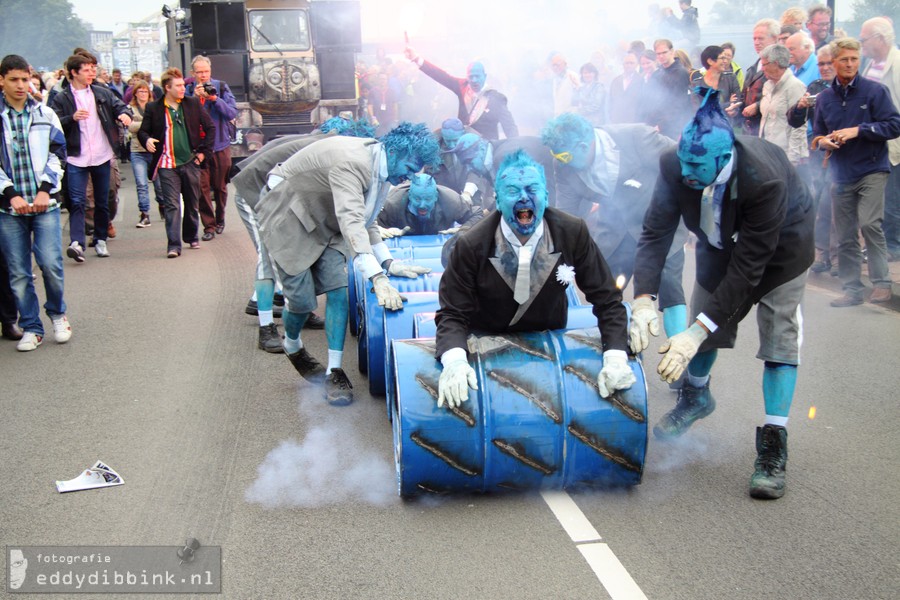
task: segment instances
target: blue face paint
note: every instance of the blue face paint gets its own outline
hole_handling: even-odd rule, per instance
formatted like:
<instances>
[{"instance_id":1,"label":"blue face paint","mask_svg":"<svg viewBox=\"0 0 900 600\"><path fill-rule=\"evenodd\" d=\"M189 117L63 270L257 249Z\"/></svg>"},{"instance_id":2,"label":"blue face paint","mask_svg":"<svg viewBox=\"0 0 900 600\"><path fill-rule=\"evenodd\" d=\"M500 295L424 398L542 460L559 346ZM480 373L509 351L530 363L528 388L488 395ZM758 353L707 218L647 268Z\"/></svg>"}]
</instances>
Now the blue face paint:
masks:
<instances>
[{"instance_id":1,"label":"blue face paint","mask_svg":"<svg viewBox=\"0 0 900 600\"><path fill-rule=\"evenodd\" d=\"M495 185L497 209L514 232L524 236L531 235L541 221L548 203L545 179L536 167L514 165L508 167L499 173Z\"/></svg>"},{"instance_id":2,"label":"blue face paint","mask_svg":"<svg viewBox=\"0 0 900 600\"><path fill-rule=\"evenodd\" d=\"M446 149L450 150L454 149L460 138L464 132L464 124L456 117L444 120L441 125L441 134L442 140Z\"/></svg>"},{"instance_id":3,"label":"blue face paint","mask_svg":"<svg viewBox=\"0 0 900 600\"><path fill-rule=\"evenodd\" d=\"M712 90L707 95L692 121L684 129L676 152L681 164L682 180L685 185L694 189L702 189L712 184L732 156L734 137L733 130L718 101L718 91Z\"/></svg>"},{"instance_id":4,"label":"blue face paint","mask_svg":"<svg viewBox=\"0 0 900 600\"><path fill-rule=\"evenodd\" d=\"M398 185L407 180L423 168L423 163L407 155L389 151L387 159L388 176L387 181L394 185Z\"/></svg>"},{"instance_id":5,"label":"blue face paint","mask_svg":"<svg viewBox=\"0 0 900 600\"><path fill-rule=\"evenodd\" d=\"M483 66L480 62L475 62L470 64L467 73L468 82L473 91L480 92L484 85L486 78L486 74Z\"/></svg>"},{"instance_id":6,"label":"blue face paint","mask_svg":"<svg viewBox=\"0 0 900 600\"><path fill-rule=\"evenodd\" d=\"M436 184L434 180L430 175L422 174L417 174L412 178L408 196L407 210L420 220L426 220L430 219L438 199L438 192Z\"/></svg>"},{"instance_id":7,"label":"blue face paint","mask_svg":"<svg viewBox=\"0 0 900 600\"><path fill-rule=\"evenodd\" d=\"M484 175L488 173L491 167L491 159L490 144L478 135L473 133L467 133L461 136L454 150L461 163L465 165L468 171Z\"/></svg>"}]
</instances>

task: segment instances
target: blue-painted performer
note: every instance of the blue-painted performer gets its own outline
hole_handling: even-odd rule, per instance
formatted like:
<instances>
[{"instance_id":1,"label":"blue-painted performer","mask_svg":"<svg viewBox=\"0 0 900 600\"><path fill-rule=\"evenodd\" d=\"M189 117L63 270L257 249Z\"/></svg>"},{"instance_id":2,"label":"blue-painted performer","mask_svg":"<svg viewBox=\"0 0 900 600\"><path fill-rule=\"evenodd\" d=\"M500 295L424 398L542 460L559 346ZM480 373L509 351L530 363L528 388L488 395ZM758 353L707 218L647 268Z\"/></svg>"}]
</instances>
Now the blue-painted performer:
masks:
<instances>
[{"instance_id":1,"label":"blue-painted performer","mask_svg":"<svg viewBox=\"0 0 900 600\"><path fill-rule=\"evenodd\" d=\"M710 391L709 376L719 348L733 348L739 323L756 303L760 344L757 357L765 362L762 385L765 407L765 422L756 432L757 457L749 491L753 498L778 498L784 495L787 454L787 423L797 378L802 321L800 307L809 266L813 263L815 207L807 188L781 148L758 138L735 137L731 126L712 90L683 133L677 148L664 153L660 161L660 174L639 241L635 266L631 345L635 353L647 348L649 335L658 331L658 317L651 301L659 291L665 260L680 221L698 237L696 248L696 281L691 300L692 324L683 332L670 337L658 351L664 355L657 370L664 380L672 382L688 369L676 406L653 428L659 439L679 437L697 420L709 415L716 406Z\"/></svg>"},{"instance_id":2,"label":"blue-painted performer","mask_svg":"<svg viewBox=\"0 0 900 600\"><path fill-rule=\"evenodd\" d=\"M387 238L405 234L419 235L454 234L463 229L468 229L482 218L483 214L481 210L474 207L453 190L436 184L435 180L428 174L416 174L409 181L391 189L385 201L384 207L378 217L378 222L382 230L382 237Z\"/></svg>"},{"instance_id":3,"label":"blue-painted performer","mask_svg":"<svg viewBox=\"0 0 900 600\"><path fill-rule=\"evenodd\" d=\"M474 330L489 332L539 331L565 328L568 309L566 286L575 281L592 307L602 332L603 366L598 376L599 393L606 398L616 390L629 388L636 380L627 361L627 317L620 292L584 221L548 206L543 168L522 150L509 155L500 166L495 183L498 210L491 213L457 240L441 280L439 292L440 308L436 316L436 357L441 360L443 368L439 381L438 405L457 406L468 399L468 388L477 389L476 374L467 361L467 336Z\"/></svg>"},{"instance_id":4,"label":"blue-painted performer","mask_svg":"<svg viewBox=\"0 0 900 600\"><path fill-rule=\"evenodd\" d=\"M564 113L548 123L542 133L542 139L559 165L557 176L557 208L586 220L592 235L614 276L623 275L625 279L624 288L634 273L635 255L645 213L648 209L659 172L659 158L663 152L674 147L676 143L649 126L638 124L613 125L594 128L584 117L571 113ZM666 258L659 289L659 306L663 313L666 334L671 337L687 328L687 311L682 279L686 231L683 226L677 229Z\"/></svg>"},{"instance_id":5,"label":"blue-painted performer","mask_svg":"<svg viewBox=\"0 0 900 600\"><path fill-rule=\"evenodd\" d=\"M348 316L346 259L355 257L363 275L370 280L379 304L390 310L402 309L402 299L385 274L414 278L431 270L393 260L381 237L376 221L390 184L397 185L429 165L439 162L438 144L423 124L402 123L379 139L336 136L320 140L304 148L270 171L267 178L267 188L255 203L248 202L257 215L260 233L283 289L287 303L283 315L285 333L284 350L295 369L305 378L315 380L326 374L326 399L332 404L344 405L352 402L352 384L341 366ZM327 369L303 348L300 332L309 314L317 305L316 295L327 295L325 326L329 354Z\"/></svg>"}]
</instances>

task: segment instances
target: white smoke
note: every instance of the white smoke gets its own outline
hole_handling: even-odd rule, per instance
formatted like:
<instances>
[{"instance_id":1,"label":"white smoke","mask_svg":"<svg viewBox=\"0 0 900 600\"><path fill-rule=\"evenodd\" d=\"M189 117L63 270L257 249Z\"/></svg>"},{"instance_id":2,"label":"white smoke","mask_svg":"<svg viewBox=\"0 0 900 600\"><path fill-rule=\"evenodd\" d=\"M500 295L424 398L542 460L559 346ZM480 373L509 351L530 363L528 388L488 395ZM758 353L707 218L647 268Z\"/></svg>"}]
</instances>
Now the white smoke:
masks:
<instances>
[{"instance_id":1,"label":"white smoke","mask_svg":"<svg viewBox=\"0 0 900 600\"><path fill-rule=\"evenodd\" d=\"M306 398L300 402L302 416L309 427L303 440L288 439L269 452L258 469L257 478L244 494L248 502L260 504L266 508L315 507L353 502L362 502L383 507L396 501L396 476L393 464L376 452L350 421L354 414L355 405L345 408L329 407L320 399L321 388L306 387L303 391ZM322 403L318 406L312 404L317 400Z\"/></svg>"}]
</instances>

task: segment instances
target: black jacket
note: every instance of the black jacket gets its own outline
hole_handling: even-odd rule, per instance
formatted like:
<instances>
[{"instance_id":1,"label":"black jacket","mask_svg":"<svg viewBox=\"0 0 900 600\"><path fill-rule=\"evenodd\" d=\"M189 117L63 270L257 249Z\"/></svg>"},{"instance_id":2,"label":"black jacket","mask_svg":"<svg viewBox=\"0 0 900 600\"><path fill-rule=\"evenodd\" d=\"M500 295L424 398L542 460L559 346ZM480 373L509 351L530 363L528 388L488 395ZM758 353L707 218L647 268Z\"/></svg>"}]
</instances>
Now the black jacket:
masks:
<instances>
[{"instance_id":1,"label":"black jacket","mask_svg":"<svg viewBox=\"0 0 900 600\"><path fill-rule=\"evenodd\" d=\"M122 140L117 118L122 114L133 116L131 109L126 105L106 86L97 83L90 85L95 98L98 116L111 147L115 152ZM81 152L81 137L79 124L74 118L76 108L74 96L70 85L64 85L63 90L53 97L51 108L57 113L66 138L67 156L79 156Z\"/></svg>"},{"instance_id":2,"label":"black jacket","mask_svg":"<svg viewBox=\"0 0 900 600\"><path fill-rule=\"evenodd\" d=\"M564 264L574 268L575 282L593 308L601 329L603 349L627 350L627 317L621 295L606 263L592 239L584 221L549 207L544 214L545 235L549 232L553 247L542 266L536 253L532 269L532 297L522 317L513 326L509 325L520 306L514 299L514 291L499 272L495 264L506 266L511 262L514 270L516 263L515 254L505 247L498 248L496 240L501 214L495 210L458 239L440 283L439 294L440 309L437 313L436 356L440 357L446 350L453 348L467 348L467 335L474 330L493 332L538 331L564 328L567 322L568 302L565 285L556 279L560 266Z\"/></svg>"},{"instance_id":3,"label":"black jacket","mask_svg":"<svg viewBox=\"0 0 900 600\"><path fill-rule=\"evenodd\" d=\"M182 99L182 104L186 127L192 153L196 154L203 153L205 158L212 153L212 142L215 136L215 126L208 112L201 105L198 98L187 96ZM145 148L149 137L160 141L156 145L150 167L151 178L155 178L159 161L162 153L167 125L165 99L148 103L138 136L140 142Z\"/></svg>"},{"instance_id":4,"label":"black jacket","mask_svg":"<svg viewBox=\"0 0 900 600\"><path fill-rule=\"evenodd\" d=\"M649 210L646 215L635 261L634 295L657 294L660 282L660 275L674 235L680 221L699 238L696 246L697 282L713 295L701 311L719 326L739 322L766 293L800 275L812 264L814 257L814 227L816 210L807 187L780 147L759 138L738 136L735 141L737 162L723 199L720 229L723 249L714 248L700 227L702 191L689 188L682 183L681 167L674 148L664 153L660 159L660 173Z\"/></svg>"}]
</instances>

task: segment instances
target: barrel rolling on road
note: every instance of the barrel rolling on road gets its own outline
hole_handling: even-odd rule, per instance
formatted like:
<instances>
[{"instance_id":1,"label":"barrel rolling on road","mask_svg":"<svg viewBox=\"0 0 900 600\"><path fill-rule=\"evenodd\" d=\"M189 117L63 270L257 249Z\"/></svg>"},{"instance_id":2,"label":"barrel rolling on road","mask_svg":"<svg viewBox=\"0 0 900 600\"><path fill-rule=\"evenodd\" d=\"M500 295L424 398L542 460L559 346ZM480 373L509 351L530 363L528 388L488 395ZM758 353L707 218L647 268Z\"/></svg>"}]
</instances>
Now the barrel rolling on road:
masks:
<instances>
[{"instance_id":1,"label":"barrel rolling on road","mask_svg":"<svg viewBox=\"0 0 900 600\"><path fill-rule=\"evenodd\" d=\"M478 492L532 489L625 486L640 484L647 444L647 389L642 366L636 358L629 361L637 380L630 390L621 390L606 400L600 397L595 380L603 362L598 329L587 329L469 337L470 363L477 373L479 391L470 391L469 401L454 409L436 407L440 365L434 358L434 339L395 340L392 345L394 374L393 433L399 495L406 497L424 493Z\"/></svg>"}]
</instances>

